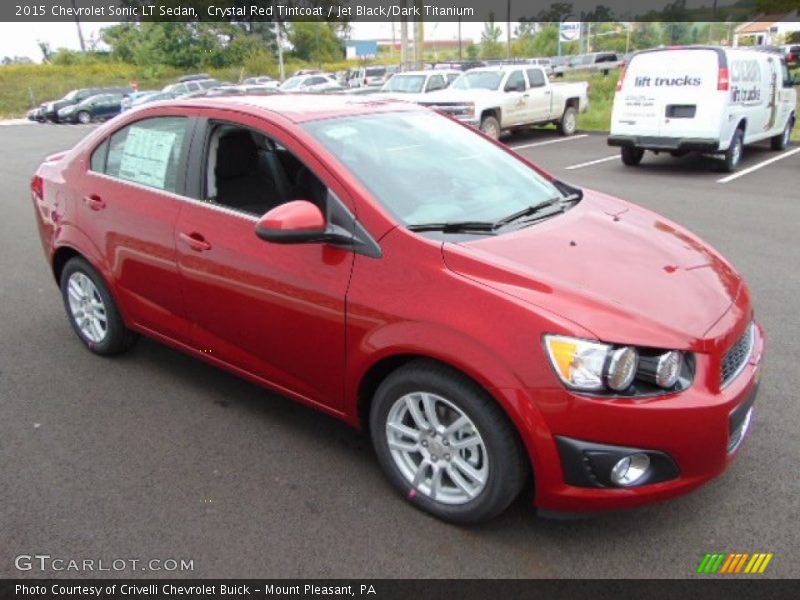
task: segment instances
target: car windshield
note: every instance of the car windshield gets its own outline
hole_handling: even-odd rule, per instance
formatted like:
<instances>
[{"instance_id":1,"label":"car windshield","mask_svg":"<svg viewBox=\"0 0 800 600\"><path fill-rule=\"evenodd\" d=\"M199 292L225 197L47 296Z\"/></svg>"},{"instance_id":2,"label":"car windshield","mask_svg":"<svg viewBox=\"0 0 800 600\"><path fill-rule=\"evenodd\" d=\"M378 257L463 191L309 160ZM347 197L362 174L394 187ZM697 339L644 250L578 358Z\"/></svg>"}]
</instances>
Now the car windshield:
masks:
<instances>
[{"instance_id":1,"label":"car windshield","mask_svg":"<svg viewBox=\"0 0 800 600\"><path fill-rule=\"evenodd\" d=\"M72 90L64 96L62 100L75 100L80 90Z\"/></svg>"},{"instance_id":2,"label":"car windshield","mask_svg":"<svg viewBox=\"0 0 800 600\"><path fill-rule=\"evenodd\" d=\"M296 76L288 79L279 86L282 90L290 90L299 87L302 82L308 77L305 76Z\"/></svg>"},{"instance_id":3,"label":"car windshield","mask_svg":"<svg viewBox=\"0 0 800 600\"><path fill-rule=\"evenodd\" d=\"M394 75L384 86L382 91L404 93L418 93L422 91L425 80L425 75Z\"/></svg>"},{"instance_id":4,"label":"car windshield","mask_svg":"<svg viewBox=\"0 0 800 600\"><path fill-rule=\"evenodd\" d=\"M480 135L445 117L429 112L409 111L307 122L303 127L346 166L387 210L407 226L449 222L480 221L495 222L518 212L563 197L557 188L525 163Z\"/></svg>"},{"instance_id":5,"label":"car windshield","mask_svg":"<svg viewBox=\"0 0 800 600\"><path fill-rule=\"evenodd\" d=\"M498 71L476 71L465 73L450 86L454 89L477 89L496 90L499 88L502 78L502 72Z\"/></svg>"}]
</instances>

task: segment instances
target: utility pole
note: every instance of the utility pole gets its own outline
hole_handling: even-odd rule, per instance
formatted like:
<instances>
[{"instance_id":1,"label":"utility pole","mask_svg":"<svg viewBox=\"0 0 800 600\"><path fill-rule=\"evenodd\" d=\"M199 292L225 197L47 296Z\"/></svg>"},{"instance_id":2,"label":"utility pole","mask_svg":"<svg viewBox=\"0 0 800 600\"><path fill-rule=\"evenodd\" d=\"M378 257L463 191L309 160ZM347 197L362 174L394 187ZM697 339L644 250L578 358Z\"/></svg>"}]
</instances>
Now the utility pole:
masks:
<instances>
[{"instance_id":1,"label":"utility pole","mask_svg":"<svg viewBox=\"0 0 800 600\"><path fill-rule=\"evenodd\" d=\"M512 50L511 37L512 33L511 26L511 0L507 0L507 58L511 60L512 54Z\"/></svg>"},{"instance_id":2,"label":"utility pole","mask_svg":"<svg viewBox=\"0 0 800 600\"><path fill-rule=\"evenodd\" d=\"M424 38L424 23L421 18L415 19L415 34L414 57L415 69L420 71L423 67L424 57L424 49L425 45ZM414 1L420 15L423 11L423 0L416 0Z\"/></svg>"},{"instance_id":3,"label":"utility pole","mask_svg":"<svg viewBox=\"0 0 800 600\"><path fill-rule=\"evenodd\" d=\"M275 25L275 36L276 40L277 50L279 65L279 76L281 81L285 80L285 69L284 65L282 44L281 39L281 34L280 23L276 18ZM275 2L276 1L272 0L273 14L275 13Z\"/></svg>"},{"instance_id":4,"label":"utility pole","mask_svg":"<svg viewBox=\"0 0 800 600\"><path fill-rule=\"evenodd\" d=\"M76 4L76 0L71 0L72 7L75 9L75 21L77 29L81 51L84 52L86 51L86 47L79 18L77 15L78 13Z\"/></svg>"},{"instance_id":5,"label":"utility pole","mask_svg":"<svg viewBox=\"0 0 800 600\"><path fill-rule=\"evenodd\" d=\"M400 56L401 70L406 70L408 59L408 21L407 16L403 15L400 22L400 33L401 37ZM404 10L406 7L406 0L402 0L401 5Z\"/></svg>"},{"instance_id":6,"label":"utility pole","mask_svg":"<svg viewBox=\"0 0 800 600\"><path fill-rule=\"evenodd\" d=\"M458 20L458 55L459 61L463 60L462 50L462 46L461 23L461 18L459 15Z\"/></svg>"}]
</instances>

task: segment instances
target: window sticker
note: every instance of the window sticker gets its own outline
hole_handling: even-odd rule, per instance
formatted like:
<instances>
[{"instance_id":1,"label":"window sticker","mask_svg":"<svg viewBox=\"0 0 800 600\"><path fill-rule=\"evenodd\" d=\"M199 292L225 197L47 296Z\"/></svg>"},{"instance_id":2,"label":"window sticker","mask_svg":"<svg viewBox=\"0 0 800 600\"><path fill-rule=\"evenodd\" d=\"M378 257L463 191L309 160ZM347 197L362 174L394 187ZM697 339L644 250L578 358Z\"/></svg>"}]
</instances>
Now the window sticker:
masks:
<instances>
[{"instance_id":1,"label":"window sticker","mask_svg":"<svg viewBox=\"0 0 800 600\"><path fill-rule=\"evenodd\" d=\"M133 126L129 131L124 144L123 154L119 169L119 177L128 180L148 186L164 189L171 156L177 137L177 133Z\"/></svg>"}]
</instances>

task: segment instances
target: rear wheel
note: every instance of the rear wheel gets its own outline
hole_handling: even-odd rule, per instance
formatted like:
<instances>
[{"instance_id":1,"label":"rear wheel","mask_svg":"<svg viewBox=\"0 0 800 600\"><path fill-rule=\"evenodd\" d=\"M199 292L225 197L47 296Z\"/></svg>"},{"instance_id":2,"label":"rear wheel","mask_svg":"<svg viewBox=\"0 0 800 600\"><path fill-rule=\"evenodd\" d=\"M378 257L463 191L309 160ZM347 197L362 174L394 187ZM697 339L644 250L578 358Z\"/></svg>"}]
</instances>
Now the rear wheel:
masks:
<instances>
[{"instance_id":1,"label":"rear wheel","mask_svg":"<svg viewBox=\"0 0 800 600\"><path fill-rule=\"evenodd\" d=\"M473 523L488 520L503 511L519 493L526 479L526 462L516 432L501 409L483 389L459 372L442 365L419 359L395 371L378 387L370 411L370 431L378 459L391 482L406 498L420 508L444 520L462 523Z\"/></svg>"},{"instance_id":2,"label":"rear wheel","mask_svg":"<svg viewBox=\"0 0 800 600\"><path fill-rule=\"evenodd\" d=\"M789 145L793 126L793 120L790 118L787 122L785 127L781 134L778 135L771 138L771 148L778 151L783 150Z\"/></svg>"},{"instance_id":3,"label":"rear wheel","mask_svg":"<svg viewBox=\"0 0 800 600\"><path fill-rule=\"evenodd\" d=\"M724 154L721 168L723 172L732 172L737 169L742 157L743 149L743 133L741 129L737 129L734 134L728 149L726 150Z\"/></svg>"},{"instance_id":4,"label":"rear wheel","mask_svg":"<svg viewBox=\"0 0 800 600\"><path fill-rule=\"evenodd\" d=\"M500 125L497 119L492 115L487 115L482 118L480 125L480 130L486 134L494 139L499 139L500 135Z\"/></svg>"},{"instance_id":5,"label":"rear wheel","mask_svg":"<svg viewBox=\"0 0 800 600\"><path fill-rule=\"evenodd\" d=\"M559 132L564 136L569 136L574 135L577 129L577 111L574 107L570 106L566 108L558 125Z\"/></svg>"},{"instance_id":6,"label":"rear wheel","mask_svg":"<svg viewBox=\"0 0 800 600\"><path fill-rule=\"evenodd\" d=\"M99 273L84 258L76 257L69 260L65 265L61 275L60 285L66 311L73 329L85 346L94 353L105 355L118 354L130 348L137 337L125 325L115 303Z\"/></svg>"},{"instance_id":7,"label":"rear wheel","mask_svg":"<svg viewBox=\"0 0 800 600\"><path fill-rule=\"evenodd\" d=\"M85 111L82 111L77 114L77 119L79 123L83 124L87 124L91 122L91 116L89 112Z\"/></svg>"},{"instance_id":8,"label":"rear wheel","mask_svg":"<svg viewBox=\"0 0 800 600\"><path fill-rule=\"evenodd\" d=\"M621 149L621 158L623 163L627 166L639 166L644 154L644 149L630 146L623 146Z\"/></svg>"}]
</instances>

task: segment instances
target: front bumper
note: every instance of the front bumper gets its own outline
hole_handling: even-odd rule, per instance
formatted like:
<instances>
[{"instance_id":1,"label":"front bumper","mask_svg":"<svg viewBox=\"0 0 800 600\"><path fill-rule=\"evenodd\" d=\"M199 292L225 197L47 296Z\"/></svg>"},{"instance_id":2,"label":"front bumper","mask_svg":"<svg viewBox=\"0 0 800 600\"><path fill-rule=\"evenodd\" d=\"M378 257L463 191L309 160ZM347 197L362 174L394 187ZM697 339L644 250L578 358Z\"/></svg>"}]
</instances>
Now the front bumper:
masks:
<instances>
[{"instance_id":1,"label":"front bumper","mask_svg":"<svg viewBox=\"0 0 800 600\"><path fill-rule=\"evenodd\" d=\"M609 135L607 140L608 146L629 147L651 150L666 151L693 151L707 153L716 153L719 148L719 140L708 138L681 138L657 136L613 135Z\"/></svg>"},{"instance_id":2,"label":"front bumper","mask_svg":"<svg viewBox=\"0 0 800 600\"><path fill-rule=\"evenodd\" d=\"M525 402L535 403L536 410L524 417L533 428L524 434L534 468L537 508L546 513L582 513L624 509L661 501L689 492L721 474L735 459L749 423L760 377L760 364L764 346L763 331L757 326L758 334L751 355L741 373L722 390L712 388L702 377L698 377L689 389L680 393L651 398L606 400L575 394L565 389L529 390L515 394L517 408ZM575 464L576 455L559 447L559 438L566 438L590 449L643 450L664 456L663 476L637 487L616 487L601 478L599 482L583 476L587 471L587 464ZM706 355L697 355L697 371L718 366ZM669 462L674 464L675 472L669 473ZM579 452L577 456L581 461L585 457Z\"/></svg>"}]
</instances>

